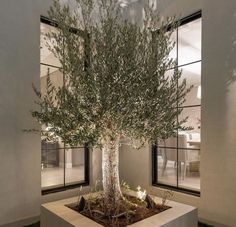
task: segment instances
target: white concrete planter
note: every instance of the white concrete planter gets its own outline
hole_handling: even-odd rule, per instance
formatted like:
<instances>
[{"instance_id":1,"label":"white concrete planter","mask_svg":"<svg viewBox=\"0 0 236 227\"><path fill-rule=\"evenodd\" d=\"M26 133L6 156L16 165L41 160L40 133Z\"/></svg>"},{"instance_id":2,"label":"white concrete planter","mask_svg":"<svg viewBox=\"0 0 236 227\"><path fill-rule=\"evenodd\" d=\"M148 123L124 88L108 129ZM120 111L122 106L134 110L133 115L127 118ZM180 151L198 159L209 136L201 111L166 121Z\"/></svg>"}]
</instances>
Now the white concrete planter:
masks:
<instances>
[{"instance_id":1,"label":"white concrete planter","mask_svg":"<svg viewBox=\"0 0 236 227\"><path fill-rule=\"evenodd\" d=\"M72 198L44 204L41 207L41 227L73 227L71 226L80 227L101 227L101 225L71 209L65 206L65 205L73 203L77 201L76 197ZM138 222L129 226L136 227L197 227L198 217L197 212L197 208L187 205L171 201L167 204L172 208ZM159 198L155 197L156 202L161 200Z\"/></svg>"}]
</instances>

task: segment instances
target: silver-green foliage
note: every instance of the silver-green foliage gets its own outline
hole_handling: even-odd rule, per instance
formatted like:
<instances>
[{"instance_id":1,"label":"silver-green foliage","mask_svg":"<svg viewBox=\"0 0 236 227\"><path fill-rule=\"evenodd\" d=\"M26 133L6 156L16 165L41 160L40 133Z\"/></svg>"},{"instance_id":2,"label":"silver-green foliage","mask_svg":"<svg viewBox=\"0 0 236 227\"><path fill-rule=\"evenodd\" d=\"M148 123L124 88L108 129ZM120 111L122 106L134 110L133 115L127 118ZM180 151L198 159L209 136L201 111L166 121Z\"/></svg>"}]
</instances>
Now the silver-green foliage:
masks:
<instances>
[{"instance_id":1,"label":"silver-green foliage","mask_svg":"<svg viewBox=\"0 0 236 227\"><path fill-rule=\"evenodd\" d=\"M138 25L122 18L118 0L76 0L78 8L74 12L67 6L61 6L58 0L55 0L49 12L50 18L58 22L58 31L47 34L48 38L53 44L50 49L60 61L65 79L64 87L55 88L48 77L48 85L47 94L43 96L40 92L35 91L40 99L39 104L42 111L33 111L32 114L41 124L50 125L50 132L62 138L67 144L80 144L101 145L106 138L124 137L153 142L160 138L166 138L175 134L177 129L185 129L181 125L187 120L185 119L177 124L176 120L182 109L176 108L177 103L182 104L189 89L187 89L185 80L177 86L177 82L182 73L177 69L167 75L167 70L176 66L176 62L168 58L174 44L169 40L176 23L174 19L170 18L163 22L157 14L153 13L150 7L146 8L142 26ZM76 28L77 34L73 33L71 28Z\"/></svg>"}]
</instances>

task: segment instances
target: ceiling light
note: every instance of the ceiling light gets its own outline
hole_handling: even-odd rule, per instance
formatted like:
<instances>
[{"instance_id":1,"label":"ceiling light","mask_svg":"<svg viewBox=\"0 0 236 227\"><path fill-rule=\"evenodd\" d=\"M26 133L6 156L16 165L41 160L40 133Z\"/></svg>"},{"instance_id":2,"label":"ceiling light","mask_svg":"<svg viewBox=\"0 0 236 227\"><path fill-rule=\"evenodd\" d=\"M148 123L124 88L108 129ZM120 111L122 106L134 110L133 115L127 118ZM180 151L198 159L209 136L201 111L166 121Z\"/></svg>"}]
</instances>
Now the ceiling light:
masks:
<instances>
[{"instance_id":1,"label":"ceiling light","mask_svg":"<svg viewBox=\"0 0 236 227\"><path fill-rule=\"evenodd\" d=\"M197 98L200 99L201 99L201 85L199 85L197 91Z\"/></svg>"}]
</instances>

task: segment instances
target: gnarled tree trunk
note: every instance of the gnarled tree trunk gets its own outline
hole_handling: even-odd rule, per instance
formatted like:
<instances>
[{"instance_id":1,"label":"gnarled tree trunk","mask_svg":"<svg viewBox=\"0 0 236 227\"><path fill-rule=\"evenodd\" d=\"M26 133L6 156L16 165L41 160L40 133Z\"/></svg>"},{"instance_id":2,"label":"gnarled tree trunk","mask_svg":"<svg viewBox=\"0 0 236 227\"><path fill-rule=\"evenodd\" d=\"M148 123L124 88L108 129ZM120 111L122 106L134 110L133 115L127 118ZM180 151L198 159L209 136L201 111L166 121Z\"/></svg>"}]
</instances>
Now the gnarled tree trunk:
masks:
<instances>
[{"instance_id":1,"label":"gnarled tree trunk","mask_svg":"<svg viewBox=\"0 0 236 227\"><path fill-rule=\"evenodd\" d=\"M110 212L114 211L119 205L119 204L123 199L123 197L120 186L119 173L119 139L111 140L113 139L109 139L103 144L102 151L102 165L103 183L104 197L106 205L110 210Z\"/></svg>"}]
</instances>

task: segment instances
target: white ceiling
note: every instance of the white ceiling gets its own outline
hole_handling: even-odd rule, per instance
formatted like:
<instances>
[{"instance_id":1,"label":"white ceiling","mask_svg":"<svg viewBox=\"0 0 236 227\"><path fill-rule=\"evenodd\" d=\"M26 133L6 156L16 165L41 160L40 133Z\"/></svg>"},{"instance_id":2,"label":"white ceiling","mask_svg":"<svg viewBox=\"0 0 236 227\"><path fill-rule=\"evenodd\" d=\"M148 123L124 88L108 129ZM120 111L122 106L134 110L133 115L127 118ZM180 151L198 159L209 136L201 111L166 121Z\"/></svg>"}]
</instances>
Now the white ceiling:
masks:
<instances>
[{"instance_id":1,"label":"white ceiling","mask_svg":"<svg viewBox=\"0 0 236 227\"><path fill-rule=\"evenodd\" d=\"M201 62L200 62L192 64L190 63L201 60L201 19L198 19L185 25L180 26L178 29L178 64L179 66L187 64L190 64L179 68L183 70L182 74L182 78L186 78L187 79L187 83L193 85L200 85L201 77ZM177 49L175 45L175 48L171 51L170 56L170 58L176 59L177 55ZM177 33L175 32L174 31L171 38L173 42L176 42Z\"/></svg>"},{"instance_id":2,"label":"white ceiling","mask_svg":"<svg viewBox=\"0 0 236 227\"><path fill-rule=\"evenodd\" d=\"M179 52L178 60L178 64L181 65L191 62L201 60L201 18L199 19L194 21L180 27L179 26L178 33L178 54Z\"/></svg>"},{"instance_id":3,"label":"white ceiling","mask_svg":"<svg viewBox=\"0 0 236 227\"><path fill-rule=\"evenodd\" d=\"M190 65L182 67L183 71L182 77L187 79L187 83L193 85L200 85L201 77L201 62L193 64L189 64L190 63L193 62L201 60L201 29L202 31L201 25L202 23L201 18L194 21L180 27L179 26L178 33L178 63L179 65L188 64Z\"/></svg>"}]
</instances>

